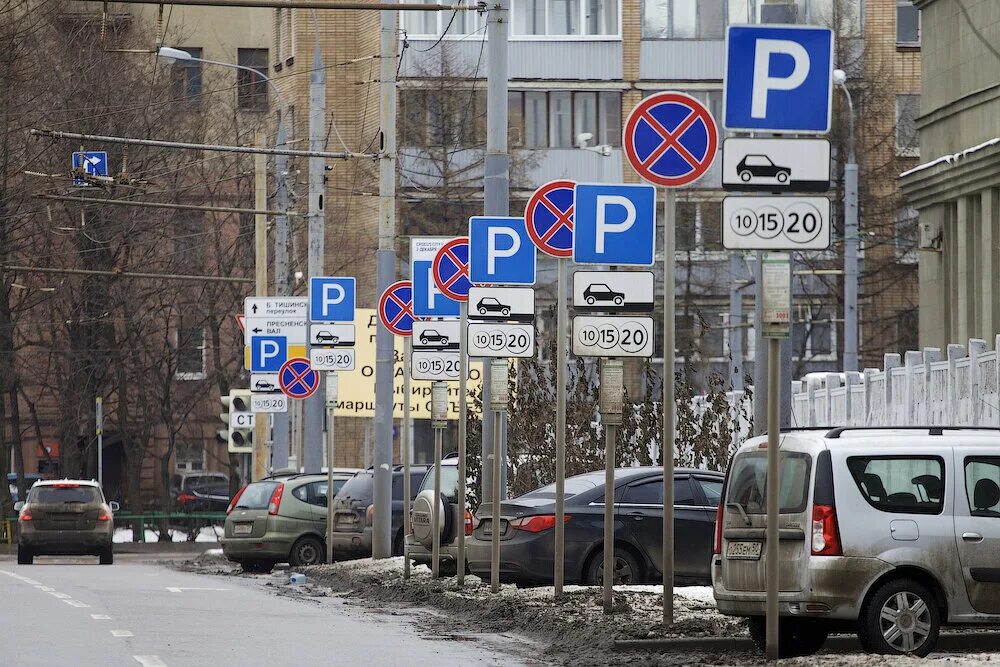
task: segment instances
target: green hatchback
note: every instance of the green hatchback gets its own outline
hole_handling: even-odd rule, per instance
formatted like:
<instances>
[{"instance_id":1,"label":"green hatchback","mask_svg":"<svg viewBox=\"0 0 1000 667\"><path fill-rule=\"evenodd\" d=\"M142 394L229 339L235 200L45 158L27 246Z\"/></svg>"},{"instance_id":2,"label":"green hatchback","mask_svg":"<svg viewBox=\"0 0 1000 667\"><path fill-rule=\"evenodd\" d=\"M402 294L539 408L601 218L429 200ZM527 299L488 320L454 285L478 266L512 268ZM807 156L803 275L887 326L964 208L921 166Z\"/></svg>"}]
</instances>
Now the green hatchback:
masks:
<instances>
[{"instance_id":1,"label":"green hatchback","mask_svg":"<svg viewBox=\"0 0 1000 667\"><path fill-rule=\"evenodd\" d=\"M334 489L329 493L327 474L304 474L267 478L244 486L233 498L229 504L223 537L221 541L224 554L229 560L237 562L248 572L269 572L277 562L286 562L298 566L319 564L325 562L325 539L328 498L334 496L348 479L353 475L353 471L334 471Z\"/></svg>"}]
</instances>

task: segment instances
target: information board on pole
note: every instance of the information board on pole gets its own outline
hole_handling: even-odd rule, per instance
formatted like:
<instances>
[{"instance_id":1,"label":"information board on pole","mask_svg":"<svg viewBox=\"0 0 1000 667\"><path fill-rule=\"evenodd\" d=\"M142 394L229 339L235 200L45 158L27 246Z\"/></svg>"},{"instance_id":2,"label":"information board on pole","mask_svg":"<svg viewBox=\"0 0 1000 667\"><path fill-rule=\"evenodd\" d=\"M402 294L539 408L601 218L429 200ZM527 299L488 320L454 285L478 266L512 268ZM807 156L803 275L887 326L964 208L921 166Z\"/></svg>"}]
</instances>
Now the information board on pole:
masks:
<instances>
[{"instance_id":1,"label":"information board on pole","mask_svg":"<svg viewBox=\"0 0 1000 667\"><path fill-rule=\"evenodd\" d=\"M468 336L469 348L468 353L470 357L492 357L496 358L509 357L525 358L534 356L535 350L535 334L534 327L530 325L498 323L473 323L468 324Z\"/></svg>"},{"instance_id":2,"label":"information board on pole","mask_svg":"<svg viewBox=\"0 0 1000 667\"><path fill-rule=\"evenodd\" d=\"M576 271L573 276L573 306L577 312L651 312L654 308L654 273L647 271Z\"/></svg>"},{"instance_id":3,"label":"information board on pole","mask_svg":"<svg viewBox=\"0 0 1000 667\"><path fill-rule=\"evenodd\" d=\"M457 381L460 376L460 354L456 351L437 351L413 350L411 354L411 372L413 380L446 381Z\"/></svg>"},{"instance_id":4,"label":"information board on pole","mask_svg":"<svg viewBox=\"0 0 1000 667\"><path fill-rule=\"evenodd\" d=\"M768 338L787 338L790 334L791 312L791 257L789 253L781 252L769 252L764 254L761 269L762 282L761 287L762 308L761 325L761 336Z\"/></svg>"}]
</instances>

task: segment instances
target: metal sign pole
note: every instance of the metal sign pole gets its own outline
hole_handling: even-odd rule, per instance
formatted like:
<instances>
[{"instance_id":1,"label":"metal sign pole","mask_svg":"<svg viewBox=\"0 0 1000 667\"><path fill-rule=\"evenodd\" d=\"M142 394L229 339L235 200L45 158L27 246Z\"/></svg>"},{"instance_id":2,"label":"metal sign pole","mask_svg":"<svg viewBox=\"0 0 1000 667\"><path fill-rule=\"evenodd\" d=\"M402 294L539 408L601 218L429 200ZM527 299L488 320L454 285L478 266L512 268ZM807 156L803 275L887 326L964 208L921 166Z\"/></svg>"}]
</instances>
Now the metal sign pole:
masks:
<instances>
[{"instance_id":1,"label":"metal sign pole","mask_svg":"<svg viewBox=\"0 0 1000 667\"><path fill-rule=\"evenodd\" d=\"M613 614L614 556L614 528L616 445L618 428L622 422L624 391L624 363L619 359L604 359L600 361L600 410L601 422L605 430L605 484L604 517L603 570L602 576L603 598L603 609L605 614Z\"/></svg>"},{"instance_id":2,"label":"metal sign pole","mask_svg":"<svg viewBox=\"0 0 1000 667\"><path fill-rule=\"evenodd\" d=\"M459 393L458 440L458 481L457 498L458 524L462 528L458 529L457 552L457 582L459 586L464 586L466 537L464 526L466 508L467 446L467 382L469 373L468 342L467 322L468 318L468 301L461 301L460 306Z\"/></svg>"},{"instance_id":3,"label":"metal sign pole","mask_svg":"<svg viewBox=\"0 0 1000 667\"><path fill-rule=\"evenodd\" d=\"M411 515L411 487L410 472L411 468L410 445L411 393L411 371L412 337L404 337L403 375L403 418L401 438L401 456L403 464L403 535L404 579L408 579L410 575L410 563L407 555L406 538L410 533Z\"/></svg>"},{"instance_id":4,"label":"metal sign pole","mask_svg":"<svg viewBox=\"0 0 1000 667\"><path fill-rule=\"evenodd\" d=\"M500 511L502 483L502 468L506 463L501 450L501 413L506 411L509 393L508 384L509 368L507 359L492 359L491 364L491 389L489 409L495 413L493 422L492 485L491 550L491 591L496 594L500 589L500 524L501 518Z\"/></svg>"},{"instance_id":5,"label":"metal sign pole","mask_svg":"<svg viewBox=\"0 0 1000 667\"><path fill-rule=\"evenodd\" d=\"M448 387L445 381L434 381L432 385L432 424L434 432L434 494L433 509L431 513L432 545L432 577L436 579L440 576L440 560L441 520L443 516L441 509L441 468L443 432L447 425L447 401Z\"/></svg>"},{"instance_id":6,"label":"metal sign pole","mask_svg":"<svg viewBox=\"0 0 1000 667\"><path fill-rule=\"evenodd\" d=\"M95 400L96 433L97 439L97 479L99 486L103 487L103 400L101 396L97 396Z\"/></svg>"},{"instance_id":7,"label":"metal sign pole","mask_svg":"<svg viewBox=\"0 0 1000 667\"><path fill-rule=\"evenodd\" d=\"M668 628L673 622L674 530L673 483L674 479L675 413L674 357L675 341L675 248L676 194L674 188L667 188L665 202L664 237L664 277L663 364L663 432L662 436L663 494L662 547L663 613L663 625Z\"/></svg>"},{"instance_id":8,"label":"metal sign pole","mask_svg":"<svg viewBox=\"0 0 1000 667\"><path fill-rule=\"evenodd\" d=\"M779 444L780 374L780 338L768 338L768 397L767 420L768 447L767 452L767 495L766 570L766 651L768 660L777 660L779 656L779 601L778 597L779 581L779 532L778 528L779 514L779 463L778 448Z\"/></svg>"},{"instance_id":9,"label":"metal sign pole","mask_svg":"<svg viewBox=\"0 0 1000 667\"><path fill-rule=\"evenodd\" d=\"M333 495L334 477L333 471L334 467L335 437L335 412L338 390L338 376L336 372L326 372L326 399L327 445L326 451L327 469L327 564L333 564L333 551L332 538L334 523Z\"/></svg>"},{"instance_id":10,"label":"metal sign pole","mask_svg":"<svg viewBox=\"0 0 1000 667\"><path fill-rule=\"evenodd\" d=\"M556 305L557 321L556 328L557 344L556 367L556 440L555 509L556 517L554 539L554 597L561 598L563 591L565 564L565 486L566 388L567 344L566 331L566 319L568 306L566 298L566 259L556 259L558 268Z\"/></svg>"}]
</instances>

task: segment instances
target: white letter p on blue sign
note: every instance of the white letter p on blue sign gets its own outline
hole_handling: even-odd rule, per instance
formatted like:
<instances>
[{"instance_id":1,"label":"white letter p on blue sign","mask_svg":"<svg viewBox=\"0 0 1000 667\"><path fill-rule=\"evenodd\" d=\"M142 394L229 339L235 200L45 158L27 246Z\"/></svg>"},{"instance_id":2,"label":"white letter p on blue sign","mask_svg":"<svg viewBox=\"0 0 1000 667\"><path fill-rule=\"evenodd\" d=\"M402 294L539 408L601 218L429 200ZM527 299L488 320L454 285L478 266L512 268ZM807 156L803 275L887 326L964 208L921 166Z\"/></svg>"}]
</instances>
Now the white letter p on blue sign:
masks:
<instances>
[{"instance_id":1,"label":"white letter p on blue sign","mask_svg":"<svg viewBox=\"0 0 1000 667\"><path fill-rule=\"evenodd\" d=\"M351 277L311 277L310 282L309 296L310 310L310 321L315 323L326 322L353 322L355 307L355 279Z\"/></svg>"},{"instance_id":2,"label":"white letter p on blue sign","mask_svg":"<svg viewBox=\"0 0 1000 667\"><path fill-rule=\"evenodd\" d=\"M528 236L524 218L510 217L477 217L470 218L469 229L469 245L470 279L474 284L498 284L531 285L535 284L536 262L536 248Z\"/></svg>"}]
</instances>

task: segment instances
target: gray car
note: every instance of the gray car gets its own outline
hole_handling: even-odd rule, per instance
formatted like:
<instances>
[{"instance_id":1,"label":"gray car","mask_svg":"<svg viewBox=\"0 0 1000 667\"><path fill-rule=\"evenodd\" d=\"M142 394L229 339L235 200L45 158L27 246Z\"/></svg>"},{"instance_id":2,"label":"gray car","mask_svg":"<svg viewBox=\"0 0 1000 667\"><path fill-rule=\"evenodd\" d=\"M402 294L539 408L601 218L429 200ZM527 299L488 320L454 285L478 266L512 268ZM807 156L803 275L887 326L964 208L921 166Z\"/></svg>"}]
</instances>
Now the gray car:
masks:
<instances>
[{"instance_id":1,"label":"gray car","mask_svg":"<svg viewBox=\"0 0 1000 667\"><path fill-rule=\"evenodd\" d=\"M781 616L779 652L784 656L817 652L831 631L855 631L866 651L924 656L934 649L942 624L1000 624L1000 430L937 427L880 429L858 427L816 431L794 431L781 434L780 479L779 603ZM719 508L712 571L715 600L721 613L748 617L751 637L762 649L765 643L766 503L767 462L766 437L750 439L734 457Z\"/></svg>"},{"instance_id":2,"label":"gray car","mask_svg":"<svg viewBox=\"0 0 1000 667\"><path fill-rule=\"evenodd\" d=\"M90 480L64 480L37 481L28 493L27 501L15 503L15 509L19 511L18 524L19 528L17 558L19 564L32 564L36 555L97 555L101 564L113 564L114 511L119 508L116 502L107 503L98 482Z\"/></svg>"}]
</instances>

